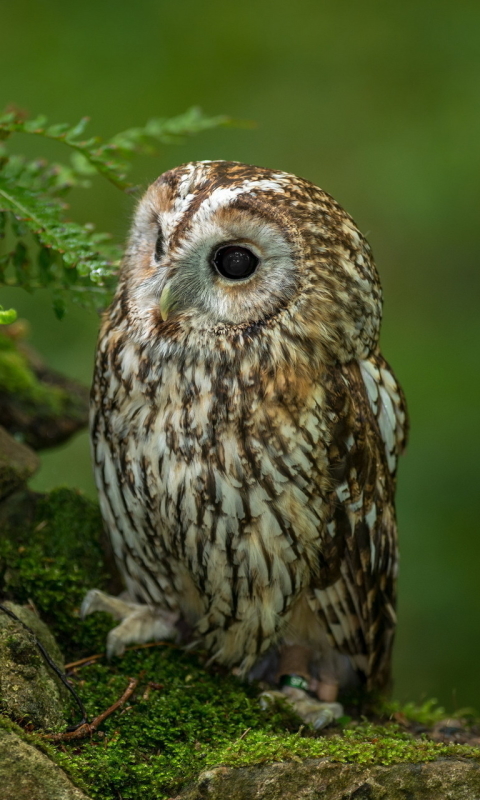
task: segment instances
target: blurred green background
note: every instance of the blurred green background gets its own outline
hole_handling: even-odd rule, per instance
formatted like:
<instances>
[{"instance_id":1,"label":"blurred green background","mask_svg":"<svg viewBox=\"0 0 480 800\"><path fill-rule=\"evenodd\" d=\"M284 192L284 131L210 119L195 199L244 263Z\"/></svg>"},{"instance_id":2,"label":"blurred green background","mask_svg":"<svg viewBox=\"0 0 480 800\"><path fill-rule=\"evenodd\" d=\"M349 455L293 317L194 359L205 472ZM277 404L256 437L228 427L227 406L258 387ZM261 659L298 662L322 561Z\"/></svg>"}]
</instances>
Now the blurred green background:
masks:
<instances>
[{"instance_id":1,"label":"blurred green background","mask_svg":"<svg viewBox=\"0 0 480 800\"><path fill-rule=\"evenodd\" d=\"M81 3L19 1L1 3L0 107L12 103L33 114L46 113L52 122L75 121L84 114L92 117L91 131L106 136L155 116L175 115L195 103L209 111L257 121L257 129L214 130L163 152L160 158L137 160L134 179L144 186L167 168L191 159L232 159L289 171L306 177L331 193L351 213L372 244L386 294L382 346L407 393L412 425L410 444L400 468L398 502L401 549L399 622L395 661L395 696L401 700L435 696L451 710L462 705L480 708L479 370L479 328L480 7L479 2L406 0L401 3L250 0L230 4L224 0L137 0L133 3L93 0ZM63 322L55 320L47 294L30 295L9 289L0 299L4 306L12 304L31 321L31 340L52 366L89 383L98 319L75 308ZM91 220L122 242L128 228L134 200L98 179L95 192L77 192L72 201L72 216L80 221ZM34 487L43 490L60 484L75 485L94 496L86 433L67 446L46 454ZM15 144L28 155L66 156L60 145L19 136Z\"/></svg>"}]
</instances>

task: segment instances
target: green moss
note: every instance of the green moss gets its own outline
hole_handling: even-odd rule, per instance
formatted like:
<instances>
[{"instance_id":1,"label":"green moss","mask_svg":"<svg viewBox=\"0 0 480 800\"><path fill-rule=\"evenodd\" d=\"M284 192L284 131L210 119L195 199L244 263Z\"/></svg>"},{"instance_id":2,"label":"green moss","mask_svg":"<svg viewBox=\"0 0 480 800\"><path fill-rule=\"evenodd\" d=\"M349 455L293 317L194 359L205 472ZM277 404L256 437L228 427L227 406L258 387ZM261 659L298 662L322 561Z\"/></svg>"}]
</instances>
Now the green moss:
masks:
<instances>
[{"instance_id":1,"label":"green moss","mask_svg":"<svg viewBox=\"0 0 480 800\"><path fill-rule=\"evenodd\" d=\"M16 395L19 403L25 403L33 409L47 409L53 414L60 414L68 398L66 393L61 388L47 385L39 381L31 368L25 355L18 350L13 340L0 333L0 391Z\"/></svg>"},{"instance_id":2,"label":"green moss","mask_svg":"<svg viewBox=\"0 0 480 800\"><path fill-rule=\"evenodd\" d=\"M36 505L31 524L22 528L16 521L12 530L4 529L0 544L0 585L3 595L17 603L33 602L44 620L51 628L63 652L73 659L94 651L103 650L106 634L111 626L111 619L102 614L92 616L80 624L78 610L82 599L89 588L104 588L108 579L103 563L101 540L102 523L98 507L76 490L58 489L42 497Z\"/></svg>"},{"instance_id":3,"label":"green moss","mask_svg":"<svg viewBox=\"0 0 480 800\"><path fill-rule=\"evenodd\" d=\"M391 722L381 726L352 723L321 735L301 726L300 721L286 708L259 709L257 687L243 685L222 669L205 667L201 654L188 654L175 647L160 646L133 650L108 664L104 658L75 670L71 677L92 719L120 698L132 676L140 680L136 691L125 707L110 715L92 737L48 749L49 754L90 797L105 800L160 800L171 797L203 770L218 765L240 766L281 760L326 757L339 762L366 764L418 763L451 756L478 757L480 749L435 743L425 738L414 738ZM101 521L97 506L72 490L60 489L37 502L31 525L18 529L0 541L0 576L10 597L20 603L32 599L44 619L51 624L68 662L82 656L103 651L106 633L115 623L104 615L95 615L82 622L78 617L78 606L87 589L106 586L107 576L102 562ZM426 705L421 713L436 716L439 712ZM77 710L72 707L71 722L78 721ZM393 705L385 714L394 713Z\"/></svg>"},{"instance_id":4,"label":"green moss","mask_svg":"<svg viewBox=\"0 0 480 800\"><path fill-rule=\"evenodd\" d=\"M334 762L385 765L404 762L411 763L420 763L446 757L471 757L480 758L480 750L474 747L452 744L447 745L434 742L426 738L416 738L401 730L399 726L393 724L381 726L365 723L328 737L310 738L303 738L297 735L280 735L266 736L261 732L252 731L242 740L212 754L213 758L208 760L208 766L219 764L230 766L240 766L278 761L312 758L329 758Z\"/></svg>"},{"instance_id":5,"label":"green moss","mask_svg":"<svg viewBox=\"0 0 480 800\"><path fill-rule=\"evenodd\" d=\"M78 673L79 688L90 715L94 716L118 699L127 686L129 676L142 676L134 701L124 710L109 717L102 726L103 736L94 736L89 742L71 744L57 755L58 763L77 781L87 784L90 795L107 800L119 797L146 800L168 797L187 781L192 780L212 759L212 752L225 748L248 728L268 736L298 730L299 720L287 710L273 709L266 713L259 709L256 688L242 685L230 675L204 669L197 657L166 647L132 651L110 665L96 664L82 668Z\"/></svg>"},{"instance_id":6,"label":"green moss","mask_svg":"<svg viewBox=\"0 0 480 800\"><path fill-rule=\"evenodd\" d=\"M13 733L24 741L34 746L40 751L54 760L56 759L56 747L47 740L39 736L35 733L29 733L18 724L7 717L0 715L0 729L2 729Z\"/></svg>"},{"instance_id":7,"label":"green moss","mask_svg":"<svg viewBox=\"0 0 480 800\"><path fill-rule=\"evenodd\" d=\"M97 664L79 669L77 681L90 714L95 715L117 699L125 689L130 675L141 675L141 681L134 700L123 713L115 713L102 724L102 736L95 736L88 742L72 744L55 757L75 781L87 786L92 797L112 800L120 795L126 800L169 798L205 769L221 764L234 767L284 760L328 757L334 761L365 764L419 763L445 757L480 757L480 750L464 746L439 744L424 738L414 738L394 724L379 726L368 724L350 725L342 731L323 736L301 727L298 720L285 709L262 712L259 707L256 688L242 685L229 675L204 669L196 657L168 648L130 651L111 665ZM157 688L148 688L148 681L154 681Z\"/></svg>"}]
</instances>

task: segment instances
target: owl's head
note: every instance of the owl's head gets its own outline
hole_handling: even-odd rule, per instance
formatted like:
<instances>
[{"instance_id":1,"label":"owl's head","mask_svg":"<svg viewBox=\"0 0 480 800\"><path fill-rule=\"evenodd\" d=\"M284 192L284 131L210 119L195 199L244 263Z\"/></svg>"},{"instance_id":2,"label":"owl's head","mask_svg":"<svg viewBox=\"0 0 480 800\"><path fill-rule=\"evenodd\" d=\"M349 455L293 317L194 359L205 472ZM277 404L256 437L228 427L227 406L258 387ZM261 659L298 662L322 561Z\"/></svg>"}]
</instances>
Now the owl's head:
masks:
<instances>
[{"instance_id":1,"label":"owl's head","mask_svg":"<svg viewBox=\"0 0 480 800\"><path fill-rule=\"evenodd\" d=\"M192 334L238 340L247 347L258 336L285 334L315 346L316 342L335 359L365 354L376 344L381 314L381 291L368 244L351 219L331 197L307 181L288 174L233 162L209 161L188 163L160 176L141 199L136 212L117 294L117 306L127 315L131 335L144 341L169 338L178 341Z\"/></svg>"}]
</instances>

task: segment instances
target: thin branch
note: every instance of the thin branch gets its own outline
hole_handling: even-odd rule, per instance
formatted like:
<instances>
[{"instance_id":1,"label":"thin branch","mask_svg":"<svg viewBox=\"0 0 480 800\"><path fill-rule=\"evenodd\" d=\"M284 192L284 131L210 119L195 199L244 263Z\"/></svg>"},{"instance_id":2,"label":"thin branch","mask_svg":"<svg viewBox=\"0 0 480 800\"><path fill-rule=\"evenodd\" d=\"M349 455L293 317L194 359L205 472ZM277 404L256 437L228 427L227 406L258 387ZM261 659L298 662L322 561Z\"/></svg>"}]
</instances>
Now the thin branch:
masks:
<instances>
[{"instance_id":1,"label":"thin branch","mask_svg":"<svg viewBox=\"0 0 480 800\"><path fill-rule=\"evenodd\" d=\"M106 653L102 653L98 654L94 654L90 656L83 658L65 665L65 670L69 671L73 669L84 665L89 663L93 663L97 660L105 657Z\"/></svg>"},{"instance_id":2,"label":"thin branch","mask_svg":"<svg viewBox=\"0 0 480 800\"><path fill-rule=\"evenodd\" d=\"M127 688L120 698L106 710L93 719L91 723L83 723L73 731L67 731L63 733L49 734L42 735L41 737L53 742L68 741L85 738L95 732L103 721L122 706L131 696L135 690L138 684L138 679L134 678L130 678L129 683Z\"/></svg>"},{"instance_id":3,"label":"thin branch","mask_svg":"<svg viewBox=\"0 0 480 800\"><path fill-rule=\"evenodd\" d=\"M244 739L245 736L250 732L252 728L250 727L243 732L241 736L237 739L235 743Z\"/></svg>"}]
</instances>

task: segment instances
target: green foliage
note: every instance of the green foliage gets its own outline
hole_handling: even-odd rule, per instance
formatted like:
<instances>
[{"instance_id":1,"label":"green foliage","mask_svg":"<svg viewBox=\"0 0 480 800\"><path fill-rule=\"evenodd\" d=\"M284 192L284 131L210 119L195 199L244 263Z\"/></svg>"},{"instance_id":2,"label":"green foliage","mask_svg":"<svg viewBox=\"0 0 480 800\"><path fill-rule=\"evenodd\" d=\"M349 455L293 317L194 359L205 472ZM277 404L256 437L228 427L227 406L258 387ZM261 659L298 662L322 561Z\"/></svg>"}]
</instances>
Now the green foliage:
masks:
<instances>
[{"instance_id":1,"label":"green foliage","mask_svg":"<svg viewBox=\"0 0 480 800\"><path fill-rule=\"evenodd\" d=\"M0 324L10 324L14 322L17 317L17 312L13 309L9 309L7 310L3 309L3 306L0 306Z\"/></svg>"},{"instance_id":2,"label":"green foliage","mask_svg":"<svg viewBox=\"0 0 480 800\"><path fill-rule=\"evenodd\" d=\"M396 714L399 714L406 718L409 722L413 722L427 727L431 727L437 722L447 717L446 709L439 705L437 699L430 699L421 704L409 702L403 704L396 701L383 702L379 710L382 716L392 717Z\"/></svg>"},{"instance_id":3,"label":"green foliage","mask_svg":"<svg viewBox=\"0 0 480 800\"><path fill-rule=\"evenodd\" d=\"M110 716L102 727L102 734L87 741L73 743L57 754L56 759L72 776L75 782L82 782L91 796L109 800L119 797L151 800L169 797L187 781L192 779L213 759L218 748L225 749L248 729L266 737L291 733L299 728L299 721L287 710L273 709L263 713L259 707L256 688L243 685L228 673L205 669L198 658L173 648L158 648L128 652L109 666L105 663L82 667L77 674L77 684L90 715L98 714L120 697L131 675L140 677L140 684L126 711Z\"/></svg>"},{"instance_id":4,"label":"green foliage","mask_svg":"<svg viewBox=\"0 0 480 800\"><path fill-rule=\"evenodd\" d=\"M225 116L207 117L196 107L179 116L169 119L152 119L143 127L132 128L117 134L105 143L99 137L83 138L89 118L83 118L75 127L67 124L48 125L44 116L29 121L16 111L0 116L0 142L4 142L16 132L63 142L72 152L69 164L50 164L42 159L30 161L19 155L8 155L4 143L0 144L0 239L5 238L11 243L0 259L0 284L22 287L30 292L39 287L48 287L52 293L54 310L59 318L65 313L67 298L94 307L104 306L113 287L122 252L108 234L96 232L92 224L82 225L68 219L65 197L73 187L90 188L89 176L101 174L120 190L130 191L134 188L127 180L127 174L134 156L140 154L156 154L158 145L175 143L183 138L220 125L232 124ZM14 321L15 310L4 311L0 306L0 324Z\"/></svg>"}]
</instances>

